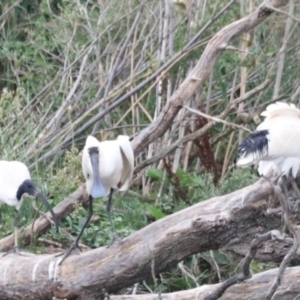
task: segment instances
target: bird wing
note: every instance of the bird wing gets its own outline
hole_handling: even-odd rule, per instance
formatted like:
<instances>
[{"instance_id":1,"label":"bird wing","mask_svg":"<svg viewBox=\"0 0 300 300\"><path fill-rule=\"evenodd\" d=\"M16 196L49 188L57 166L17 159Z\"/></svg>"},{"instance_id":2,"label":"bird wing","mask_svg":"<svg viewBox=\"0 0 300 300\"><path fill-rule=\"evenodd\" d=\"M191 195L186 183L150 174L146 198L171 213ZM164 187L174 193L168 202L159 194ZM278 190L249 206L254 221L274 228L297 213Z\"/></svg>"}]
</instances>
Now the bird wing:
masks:
<instances>
[{"instance_id":1,"label":"bird wing","mask_svg":"<svg viewBox=\"0 0 300 300\"><path fill-rule=\"evenodd\" d=\"M268 154L269 134L269 130L262 130L251 133L248 138L241 143L238 148L238 156L236 160L236 164L241 167L250 165L260 160L265 156Z\"/></svg>"},{"instance_id":2,"label":"bird wing","mask_svg":"<svg viewBox=\"0 0 300 300\"><path fill-rule=\"evenodd\" d=\"M275 174L289 174L290 170L295 177L300 167L300 154L299 150L300 146L300 110L293 104L289 104L281 102L277 102L268 106L265 111L260 114L266 118L257 128L257 131L249 135L249 136L246 140L242 142L238 149L237 166L246 166L259 161L259 166L258 171L260 175L266 175L271 171Z\"/></svg>"},{"instance_id":3,"label":"bird wing","mask_svg":"<svg viewBox=\"0 0 300 300\"><path fill-rule=\"evenodd\" d=\"M131 179L133 175L134 163L134 155L132 147L128 136L118 136L118 140L121 154L123 162L123 168L121 174L121 178L118 187L120 191L124 191L127 190Z\"/></svg>"}]
</instances>

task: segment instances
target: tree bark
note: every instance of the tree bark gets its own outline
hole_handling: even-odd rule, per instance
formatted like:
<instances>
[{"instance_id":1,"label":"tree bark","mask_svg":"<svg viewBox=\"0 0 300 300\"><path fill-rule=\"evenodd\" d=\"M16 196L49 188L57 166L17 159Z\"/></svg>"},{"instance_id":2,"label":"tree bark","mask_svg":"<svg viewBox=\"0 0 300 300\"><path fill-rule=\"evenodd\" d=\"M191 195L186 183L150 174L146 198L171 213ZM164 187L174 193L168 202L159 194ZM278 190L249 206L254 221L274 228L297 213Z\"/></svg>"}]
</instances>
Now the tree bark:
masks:
<instances>
[{"instance_id":1,"label":"tree bark","mask_svg":"<svg viewBox=\"0 0 300 300\"><path fill-rule=\"evenodd\" d=\"M89 251L69 257L61 266L57 266L61 258L53 255L23 256L10 255L0 258L1 271L0 276L0 290L5 291L9 299L16 299L25 293L35 297L31 299L43 299L54 296L59 298L76 299L81 295L105 288L108 292L113 292L150 277L153 266L156 274L165 271L192 254L212 249L218 249L239 241L252 240L255 234L260 234L279 227L281 223L280 218L264 214L268 197L272 192L272 188L269 183L261 179L252 185L227 195L215 197L197 204L159 220L124 239L121 245L115 244L109 248L104 247Z\"/></svg>"}]
</instances>

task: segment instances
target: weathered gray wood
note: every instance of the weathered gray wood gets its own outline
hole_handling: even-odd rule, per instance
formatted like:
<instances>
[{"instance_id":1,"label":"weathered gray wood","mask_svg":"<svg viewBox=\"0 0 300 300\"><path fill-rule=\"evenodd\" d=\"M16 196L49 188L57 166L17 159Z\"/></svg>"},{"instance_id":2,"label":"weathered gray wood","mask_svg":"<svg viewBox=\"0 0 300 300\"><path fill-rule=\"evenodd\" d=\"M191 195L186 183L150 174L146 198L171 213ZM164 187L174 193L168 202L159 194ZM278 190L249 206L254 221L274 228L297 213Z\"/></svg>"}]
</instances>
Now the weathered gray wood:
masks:
<instances>
[{"instance_id":1,"label":"weathered gray wood","mask_svg":"<svg viewBox=\"0 0 300 300\"><path fill-rule=\"evenodd\" d=\"M18 295L35 291L35 300L44 298L45 294L61 298L79 295L91 290L100 290L104 288L111 292L118 290L145 279L151 276L151 265L154 263L156 273L162 272L175 265L186 257L199 252L214 249L222 248L235 239L239 240L252 239L256 233L262 233L278 227L280 223L280 218L268 217L264 214L267 199L272 190L268 182L261 180L252 185L227 195L216 197L199 203L155 222L126 238L121 246L117 244L108 248L104 247L71 256L61 266L57 267L60 258L52 255L41 255L30 257L11 255L0 257L0 290L4 290L13 300ZM36 295L44 295L40 298Z\"/></svg>"},{"instance_id":2,"label":"weathered gray wood","mask_svg":"<svg viewBox=\"0 0 300 300\"><path fill-rule=\"evenodd\" d=\"M252 300L263 300L268 289L277 275L278 269L274 269L257 274L240 284L231 287L221 296L220 300L239 300L243 299ZM287 300L298 299L300 292L300 267L293 267L286 270L285 276L281 286L278 289L274 296L273 300ZM213 285L206 285L193 289L161 295L161 300L202 300L220 286L220 284ZM147 295L134 295L110 296L110 300L155 300L159 299L157 294L149 294Z\"/></svg>"}]
</instances>

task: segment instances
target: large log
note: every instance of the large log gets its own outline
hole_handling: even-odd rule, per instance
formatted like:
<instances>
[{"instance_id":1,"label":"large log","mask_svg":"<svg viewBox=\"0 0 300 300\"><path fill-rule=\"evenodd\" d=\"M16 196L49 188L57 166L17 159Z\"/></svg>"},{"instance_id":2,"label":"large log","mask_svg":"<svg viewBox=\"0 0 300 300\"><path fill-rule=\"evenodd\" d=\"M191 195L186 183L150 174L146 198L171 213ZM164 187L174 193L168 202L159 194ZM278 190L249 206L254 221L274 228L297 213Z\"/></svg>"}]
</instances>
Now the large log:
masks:
<instances>
[{"instance_id":1,"label":"large log","mask_svg":"<svg viewBox=\"0 0 300 300\"><path fill-rule=\"evenodd\" d=\"M109 248L104 247L71 256L59 267L60 258L53 255L24 256L10 255L0 258L1 271L0 276L0 290L5 292L10 299L17 299L25 294L32 297L26 299L42 299L55 297L72 299L93 291L97 292L104 288L109 292L113 292L137 282L147 279L151 274L152 267L157 274L168 269L192 254L212 249L218 249L226 246L235 240L253 239L254 236L278 227L281 219L264 215L268 198L272 191L270 183L260 180L254 184L227 195L215 197L192 206L155 222L126 238L121 245L115 244Z\"/></svg>"}]
</instances>

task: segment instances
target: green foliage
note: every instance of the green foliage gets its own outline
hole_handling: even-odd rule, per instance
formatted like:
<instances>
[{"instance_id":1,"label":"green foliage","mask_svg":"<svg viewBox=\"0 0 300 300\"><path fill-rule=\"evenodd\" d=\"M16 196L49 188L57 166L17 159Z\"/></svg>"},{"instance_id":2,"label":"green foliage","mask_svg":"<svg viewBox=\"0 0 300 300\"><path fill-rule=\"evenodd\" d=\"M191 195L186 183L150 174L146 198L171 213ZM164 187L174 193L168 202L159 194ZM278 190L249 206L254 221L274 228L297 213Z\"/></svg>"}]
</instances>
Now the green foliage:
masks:
<instances>
[{"instance_id":1,"label":"green foliage","mask_svg":"<svg viewBox=\"0 0 300 300\"><path fill-rule=\"evenodd\" d=\"M29 164L33 178L53 206L75 191L85 181L82 175L80 154L86 135L92 132L103 139L115 137L119 134L135 135L144 125L152 122L189 74L203 53L210 38L226 25L242 17L240 3L236 2L219 18L203 30L203 26L208 22L226 5L227 1L196 1L203 10L174 10L171 28L165 37L163 25L167 21L163 2L148 0L146 7L136 0L120 1L96 1L24 0L1 18L0 75L0 135L1 159L17 159ZM227 173L219 184L215 185L212 173L202 169L195 171L194 165L199 158L192 150L186 172L181 161L172 175L158 163L153 163L142 176L141 184L133 185L132 190L136 193L115 193L113 197L113 217L117 231L122 236L127 236L152 222L198 202L234 191L252 183L258 178L252 169L235 169ZM224 111L232 95L239 97L240 67L247 67L247 78L246 91L254 88L267 78L275 79L277 60L287 17L275 14L271 18L253 30L253 40L249 47L249 54L245 60L241 59L240 51L224 50L214 65L210 79L202 83L200 90L194 93L189 105L208 111L212 115L217 115ZM105 212L106 198L94 201L94 217L80 240L92 248L106 245L111 239L110 225ZM286 60L281 93L290 96L299 86L298 31L288 37ZM195 277L198 284L217 282L216 271L210 252L192 255L184 261L185 268ZM148 152L143 152L136 160L138 165L147 157L158 154L165 146L182 137L179 128L192 129L193 118L181 116L171 124L167 134ZM236 143L229 146L228 135L213 142L227 127L220 123L213 127L208 138L215 158L224 167L226 152L230 153L228 160L230 165L233 159ZM159 286L160 292L173 291L195 287L195 281L177 267L161 275ZM74 211L61 224L62 228L74 236L78 234L87 214L87 209L77 203ZM235 268L240 259L227 252L212 251L224 279L235 272ZM273 87L271 86L245 102L245 112L252 113L263 107L273 96ZM172 58L174 53L180 53L195 37L202 30L188 52L155 78L161 78L162 92L155 80L145 83L146 79ZM13 232L14 208L2 205L3 219L0 224L0 238ZM21 209L21 227L28 225L37 217L31 206L31 200L27 199ZM72 242L63 232L58 234L52 229L45 237L67 246ZM85 124L107 108L114 104L115 108L91 125ZM270 268L271 264L253 262L251 268L254 273ZM140 85L140 89L120 105L115 105L120 97ZM37 240L31 244L31 250L37 253L48 252ZM0 2L0 16L16 1L6 0ZM242 39L236 38L229 46L240 50ZM130 37L129 32L139 11L141 15ZM229 121L236 122L236 111L232 110ZM158 289L151 280L147 280L150 289ZM256 125L252 122L246 125L251 129L255 129Z\"/></svg>"},{"instance_id":2,"label":"green foliage","mask_svg":"<svg viewBox=\"0 0 300 300\"><path fill-rule=\"evenodd\" d=\"M153 206L149 205L148 208L148 210L156 220L160 219L164 217L165 217L165 215L162 211L158 209Z\"/></svg>"},{"instance_id":3,"label":"green foliage","mask_svg":"<svg viewBox=\"0 0 300 300\"><path fill-rule=\"evenodd\" d=\"M150 168L147 171L147 176L151 178L152 179L156 180L163 179L163 170L156 169Z\"/></svg>"}]
</instances>

